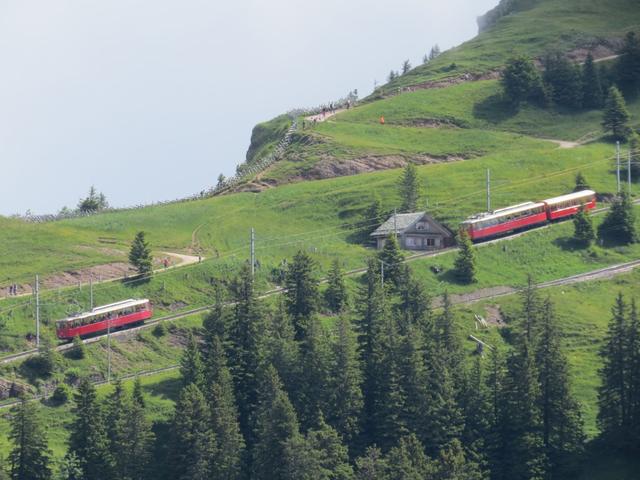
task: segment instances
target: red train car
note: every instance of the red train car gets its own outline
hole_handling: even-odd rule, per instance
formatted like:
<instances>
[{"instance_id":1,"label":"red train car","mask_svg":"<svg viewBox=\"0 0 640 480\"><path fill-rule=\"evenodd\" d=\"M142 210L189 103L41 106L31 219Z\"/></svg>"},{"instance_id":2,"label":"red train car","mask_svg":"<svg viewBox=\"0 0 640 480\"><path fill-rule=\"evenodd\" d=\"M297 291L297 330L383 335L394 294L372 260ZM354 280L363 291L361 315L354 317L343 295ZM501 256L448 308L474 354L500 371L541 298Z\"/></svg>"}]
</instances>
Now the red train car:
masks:
<instances>
[{"instance_id":1,"label":"red train car","mask_svg":"<svg viewBox=\"0 0 640 480\"><path fill-rule=\"evenodd\" d=\"M542 202L528 202L472 217L461 224L461 228L467 231L470 237L473 241L482 240L517 230L539 225L543 224L547 222L547 217L546 204Z\"/></svg>"},{"instance_id":2,"label":"red train car","mask_svg":"<svg viewBox=\"0 0 640 480\"><path fill-rule=\"evenodd\" d=\"M56 322L56 334L59 339L71 339L77 336L83 337L84 336L105 332L109 329L114 329L128 325L141 322L151 317L153 313L151 305L148 299L131 299L119 302L94 308L93 310Z\"/></svg>"},{"instance_id":3,"label":"red train car","mask_svg":"<svg viewBox=\"0 0 640 480\"><path fill-rule=\"evenodd\" d=\"M590 210L596 208L596 192L589 190L585 190L545 200L543 200L547 207L548 220L551 221L574 216L577 212L582 205L586 210Z\"/></svg>"}]
</instances>

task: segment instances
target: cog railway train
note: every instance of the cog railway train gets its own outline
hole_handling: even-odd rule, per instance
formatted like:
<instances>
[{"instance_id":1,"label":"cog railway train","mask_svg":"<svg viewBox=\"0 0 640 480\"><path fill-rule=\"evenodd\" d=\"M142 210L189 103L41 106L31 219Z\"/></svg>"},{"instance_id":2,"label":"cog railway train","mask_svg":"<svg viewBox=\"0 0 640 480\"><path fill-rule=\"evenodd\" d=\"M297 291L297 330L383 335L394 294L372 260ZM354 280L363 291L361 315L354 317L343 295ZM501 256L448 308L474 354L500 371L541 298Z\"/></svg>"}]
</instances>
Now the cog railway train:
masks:
<instances>
[{"instance_id":1,"label":"cog railway train","mask_svg":"<svg viewBox=\"0 0 640 480\"><path fill-rule=\"evenodd\" d=\"M472 216L461 224L461 228L467 231L472 241L482 241L519 230L540 226L549 222L568 218L574 216L581 207L590 210L596 208L596 193L590 189L536 202L528 202L489 212Z\"/></svg>"}]
</instances>

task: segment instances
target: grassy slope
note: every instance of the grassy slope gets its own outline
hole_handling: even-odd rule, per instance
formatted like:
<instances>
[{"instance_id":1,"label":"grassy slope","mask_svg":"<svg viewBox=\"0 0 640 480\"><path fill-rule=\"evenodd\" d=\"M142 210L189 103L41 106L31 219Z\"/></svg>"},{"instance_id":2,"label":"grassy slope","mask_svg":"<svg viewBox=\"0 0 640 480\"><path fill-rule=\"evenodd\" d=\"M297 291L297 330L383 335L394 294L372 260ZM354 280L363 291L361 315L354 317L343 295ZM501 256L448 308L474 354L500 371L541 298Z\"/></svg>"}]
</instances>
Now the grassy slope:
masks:
<instances>
[{"instance_id":1,"label":"grassy slope","mask_svg":"<svg viewBox=\"0 0 640 480\"><path fill-rule=\"evenodd\" d=\"M261 123L255 126L252 132L250 146L247 153L246 158L247 163L251 163L269 154L284 136L292 122L288 115L282 115L269 121Z\"/></svg>"},{"instance_id":2,"label":"grassy slope","mask_svg":"<svg viewBox=\"0 0 640 480\"><path fill-rule=\"evenodd\" d=\"M609 0L605 2L598 0L542 0L535 8L502 18L494 27L463 44L444 53L429 65L421 66L383 87L382 91L394 91L399 87L418 84L430 80L459 75L466 72L482 72L502 66L508 58L516 54L526 54L533 57L541 56L549 49L568 51L602 39L620 38L628 31L640 26L640 11L635 0ZM449 69L452 64L457 65L455 69Z\"/></svg>"}]
</instances>

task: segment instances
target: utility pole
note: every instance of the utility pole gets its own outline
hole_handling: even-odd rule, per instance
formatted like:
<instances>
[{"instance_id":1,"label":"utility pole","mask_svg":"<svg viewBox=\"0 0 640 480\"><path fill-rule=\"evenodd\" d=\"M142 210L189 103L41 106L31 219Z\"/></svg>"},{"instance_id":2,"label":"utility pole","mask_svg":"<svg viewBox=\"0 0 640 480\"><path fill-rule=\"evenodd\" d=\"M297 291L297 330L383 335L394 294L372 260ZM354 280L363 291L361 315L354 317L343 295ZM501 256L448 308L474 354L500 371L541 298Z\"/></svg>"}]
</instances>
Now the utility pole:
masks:
<instances>
[{"instance_id":1,"label":"utility pole","mask_svg":"<svg viewBox=\"0 0 640 480\"><path fill-rule=\"evenodd\" d=\"M617 178L617 193L620 194L621 187L620 182L620 143L618 140L616 143L616 160L617 168L616 166Z\"/></svg>"},{"instance_id":2,"label":"utility pole","mask_svg":"<svg viewBox=\"0 0 640 480\"><path fill-rule=\"evenodd\" d=\"M90 288L90 310L93 310L94 305L93 288L93 283L92 278L91 276L89 280Z\"/></svg>"},{"instance_id":3,"label":"utility pole","mask_svg":"<svg viewBox=\"0 0 640 480\"><path fill-rule=\"evenodd\" d=\"M632 155L631 148L629 149L628 158L627 172L628 180L628 193L631 194L631 171Z\"/></svg>"},{"instance_id":4,"label":"utility pole","mask_svg":"<svg viewBox=\"0 0 640 480\"><path fill-rule=\"evenodd\" d=\"M111 334L110 328L111 320L108 316L107 321L107 332L108 354L108 366L107 379L107 383L110 384L111 376L111 341L110 332Z\"/></svg>"},{"instance_id":5,"label":"utility pole","mask_svg":"<svg viewBox=\"0 0 640 480\"><path fill-rule=\"evenodd\" d=\"M36 307L36 347L39 348L40 344L40 312L39 289L39 277L40 276L36 275L35 280L35 285Z\"/></svg>"},{"instance_id":6,"label":"utility pole","mask_svg":"<svg viewBox=\"0 0 640 480\"><path fill-rule=\"evenodd\" d=\"M251 227L251 234L250 251L251 273L252 279L255 275L255 229Z\"/></svg>"},{"instance_id":7,"label":"utility pole","mask_svg":"<svg viewBox=\"0 0 640 480\"><path fill-rule=\"evenodd\" d=\"M397 209L394 209L394 235L397 241Z\"/></svg>"},{"instance_id":8,"label":"utility pole","mask_svg":"<svg viewBox=\"0 0 640 480\"><path fill-rule=\"evenodd\" d=\"M381 269L381 285L384 289L384 263L381 259L380 261Z\"/></svg>"},{"instance_id":9,"label":"utility pole","mask_svg":"<svg viewBox=\"0 0 640 480\"><path fill-rule=\"evenodd\" d=\"M490 171L491 170L487 169L486 174L486 180L487 208L487 212L491 212L491 204L490 175Z\"/></svg>"}]
</instances>

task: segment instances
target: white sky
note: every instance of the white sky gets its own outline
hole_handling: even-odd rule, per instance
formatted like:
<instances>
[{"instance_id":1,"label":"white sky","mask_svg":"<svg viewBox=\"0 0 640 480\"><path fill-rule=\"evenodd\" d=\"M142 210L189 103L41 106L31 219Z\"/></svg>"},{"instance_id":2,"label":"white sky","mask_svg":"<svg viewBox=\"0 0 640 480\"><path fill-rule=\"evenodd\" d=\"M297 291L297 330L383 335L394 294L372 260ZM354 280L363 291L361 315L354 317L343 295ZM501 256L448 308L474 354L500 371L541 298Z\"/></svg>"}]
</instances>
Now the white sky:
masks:
<instances>
[{"instance_id":1,"label":"white sky","mask_svg":"<svg viewBox=\"0 0 640 480\"><path fill-rule=\"evenodd\" d=\"M391 68L398 69L407 57L415 66L435 42L446 49L474 36L477 30L475 18L497 4L497 0L321 0L317 1L281 0L0 0L0 214L23 213L28 209L40 213L54 212L66 204L72 208L93 183L116 206L181 197L214 184L219 173L232 174L236 164L244 160L252 126L295 107L312 106L339 98L356 87L362 95L370 92L374 81L383 82Z\"/></svg>"}]
</instances>

